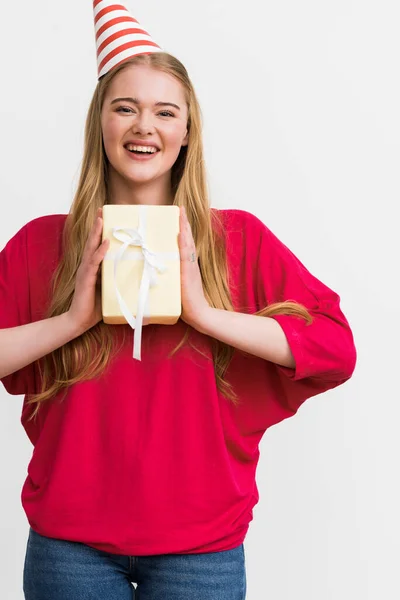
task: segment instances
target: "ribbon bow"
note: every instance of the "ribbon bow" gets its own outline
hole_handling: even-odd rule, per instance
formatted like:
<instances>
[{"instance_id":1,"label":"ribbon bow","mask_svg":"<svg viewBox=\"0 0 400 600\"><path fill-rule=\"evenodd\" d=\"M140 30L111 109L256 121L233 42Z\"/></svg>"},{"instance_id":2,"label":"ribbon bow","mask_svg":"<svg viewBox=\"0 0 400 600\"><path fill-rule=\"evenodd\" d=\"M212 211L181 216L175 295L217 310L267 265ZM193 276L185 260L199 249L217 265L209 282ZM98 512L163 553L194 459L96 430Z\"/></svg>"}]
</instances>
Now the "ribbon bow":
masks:
<instances>
[{"instance_id":1,"label":"ribbon bow","mask_svg":"<svg viewBox=\"0 0 400 600\"><path fill-rule=\"evenodd\" d=\"M158 254L151 251L146 244L145 233L146 229L145 218L145 213L142 206L140 207L139 218L139 225L137 229L126 228L122 227L114 227L112 233L114 238L123 243L116 255L114 261L114 287L121 311L126 320L135 332L134 335L133 354L133 358L141 360L141 344L143 320L144 314L146 307L150 287L156 285L158 280L156 270L162 273L166 271L166 267ZM118 264L129 246L140 247L144 261L144 267L138 295L138 302L136 318L131 314L128 307L118 289L117 285L116 276Z\"/></svg>"}]
</instances>

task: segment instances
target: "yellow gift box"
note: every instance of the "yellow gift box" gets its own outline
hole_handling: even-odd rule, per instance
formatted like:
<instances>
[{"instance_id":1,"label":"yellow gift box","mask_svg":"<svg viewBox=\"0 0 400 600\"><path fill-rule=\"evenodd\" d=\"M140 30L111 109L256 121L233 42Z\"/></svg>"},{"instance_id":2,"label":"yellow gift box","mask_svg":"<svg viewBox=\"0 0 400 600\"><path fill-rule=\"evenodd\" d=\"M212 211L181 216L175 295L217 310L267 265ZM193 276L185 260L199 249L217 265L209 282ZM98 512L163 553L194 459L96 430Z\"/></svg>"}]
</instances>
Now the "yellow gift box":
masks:
<instances>
[{"instance_id":1,"label":"yellow gift box","mask_svg":"<svg viewBox=\"0 0 400 600\"><path fill-rule=\"evenodd\" d=\"M133 357L140 360L142 325L149 323L171 325L177 322L181 314L180 258L178 241L179 225L179 207L174 205L103 205L103 232L102 239L109 238L110 244L102 263L102 307L103 321L108 324L129 324L135 330Z\"/></svg>"}]
</instances>

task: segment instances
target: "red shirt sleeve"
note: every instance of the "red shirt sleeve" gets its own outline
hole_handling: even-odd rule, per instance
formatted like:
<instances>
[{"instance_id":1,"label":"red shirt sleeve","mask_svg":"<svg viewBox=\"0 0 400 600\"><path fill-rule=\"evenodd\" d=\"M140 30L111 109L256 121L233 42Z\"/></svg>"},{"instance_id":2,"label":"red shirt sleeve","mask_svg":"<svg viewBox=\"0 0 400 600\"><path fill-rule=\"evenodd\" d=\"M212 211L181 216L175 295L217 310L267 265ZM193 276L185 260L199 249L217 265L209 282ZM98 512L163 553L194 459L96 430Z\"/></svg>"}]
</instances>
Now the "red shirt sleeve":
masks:
<instances>
[{"instance_id":1,"label":"red shirt sleeve","mask_svg":"<svg viewBox=\"0 0 400 600\"><path fill-rule=\"evenodd\" d=\"M273 317L283 329L294 357L295 369L276 366L288 405L295 410L307 398L337 386L349 379L354 371L356 362L356 352L353 336L349 324L340 307L340 299L339 295L311 274L296 256L257 218L253 217L257 226L258 251L256 265L256 295L258 311L270 303L292 300L300 303L307 308L313 318L312 324L308 325L303 319L289 315L280 315Z\"/></svg>"},{"instance_id":2,"label":"red shirt sleeve","mask_svg":"<svg viewBox=\"0 0 400 600\"><path fill-rule=\"evenodd\" d=\"M31 322L30 297L29 275L27 257L27 225L24 225L8 242L0 254L0 329L6 329L26 324ZM34 366L31 364L1 379L2 383L9 394L16 395L31 393L35 392L34 381Z\"/></svg>"}]
</instances>

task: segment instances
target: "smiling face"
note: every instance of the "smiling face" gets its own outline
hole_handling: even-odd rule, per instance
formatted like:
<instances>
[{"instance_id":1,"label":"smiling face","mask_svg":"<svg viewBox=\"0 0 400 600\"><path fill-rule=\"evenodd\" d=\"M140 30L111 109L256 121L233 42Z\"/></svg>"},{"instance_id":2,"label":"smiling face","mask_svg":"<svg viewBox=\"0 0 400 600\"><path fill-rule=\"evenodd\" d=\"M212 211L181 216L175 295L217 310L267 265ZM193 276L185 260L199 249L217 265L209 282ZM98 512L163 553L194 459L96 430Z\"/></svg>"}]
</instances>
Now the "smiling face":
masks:
<instances>
[{"instance_id":1,"label":"smiling face","mask_svg":"<svg viewBox=\"0 0 400 600\"><path fill-rule=\"evenodd\" d=\"M176 78L169 74L144 65L132 65L123 70L114 77L105 97L101 113L101 122L104 146L109 162L109 177L114 189L118 181L125 186L134 187L143 184L155 183L158 190L164 188L164 193L171 180L171 169L180 153L181 147L188 144L188 133L187 129L188 109L183 86Z\"/></svg>"}]
</instances>

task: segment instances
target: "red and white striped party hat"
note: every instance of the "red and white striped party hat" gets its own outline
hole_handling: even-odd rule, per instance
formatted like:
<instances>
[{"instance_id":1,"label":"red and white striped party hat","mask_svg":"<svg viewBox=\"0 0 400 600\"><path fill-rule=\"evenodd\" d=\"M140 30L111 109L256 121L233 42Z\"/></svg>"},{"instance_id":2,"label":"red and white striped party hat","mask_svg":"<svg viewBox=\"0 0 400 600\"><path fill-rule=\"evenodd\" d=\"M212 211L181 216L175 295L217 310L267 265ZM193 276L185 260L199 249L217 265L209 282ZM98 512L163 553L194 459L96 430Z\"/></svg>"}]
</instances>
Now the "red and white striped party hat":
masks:
<instances>
[{"instance_id":1,"label":"red and white striped party hat","mask_svg":"<svg viewBox=\"0 0 400 600\"><path fill-rule=\"evenodd\" d=\"M125 6L112 0L93 0L97 56L99 78L123 62L136 55L162 51L147 32L141 26L137 20L132 17Z\"/></svg>"}]
</instances>

